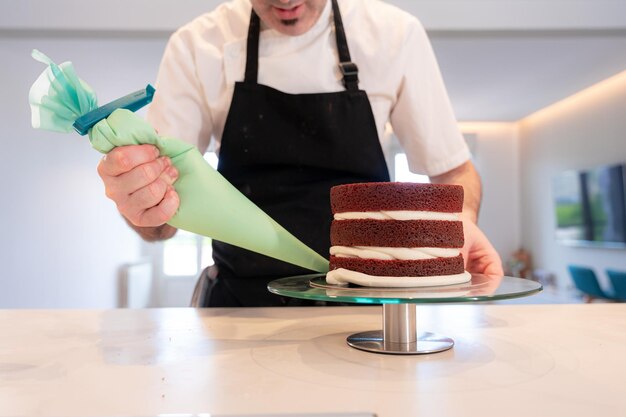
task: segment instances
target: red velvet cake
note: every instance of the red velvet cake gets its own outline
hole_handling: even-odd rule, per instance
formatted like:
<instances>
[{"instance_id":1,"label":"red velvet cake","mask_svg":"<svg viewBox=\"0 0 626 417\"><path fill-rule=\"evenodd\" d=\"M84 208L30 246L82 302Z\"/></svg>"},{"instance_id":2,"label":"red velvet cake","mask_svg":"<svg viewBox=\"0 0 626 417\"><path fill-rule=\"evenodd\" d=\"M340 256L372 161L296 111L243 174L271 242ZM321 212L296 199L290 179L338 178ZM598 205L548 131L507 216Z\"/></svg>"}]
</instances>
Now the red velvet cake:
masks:
<instances>
[{"instance_id":1,"label":"red velvet cake","mask_svg":"<svg viewBox=\"0 0 626 417\"><path fill-rule=\"evenodd\" d=\"M331 207L334 218L331 227L330 271L326 278L328 283L342 285L350 283L376 287L407 287L454 284L468 281L471 277L464 269L463 257L460 252L464 242L463 227L459 218L463 205L463 186L442 184L388 183L361 183L336 186L331 189Z\"/></svg>"}]
</instances>

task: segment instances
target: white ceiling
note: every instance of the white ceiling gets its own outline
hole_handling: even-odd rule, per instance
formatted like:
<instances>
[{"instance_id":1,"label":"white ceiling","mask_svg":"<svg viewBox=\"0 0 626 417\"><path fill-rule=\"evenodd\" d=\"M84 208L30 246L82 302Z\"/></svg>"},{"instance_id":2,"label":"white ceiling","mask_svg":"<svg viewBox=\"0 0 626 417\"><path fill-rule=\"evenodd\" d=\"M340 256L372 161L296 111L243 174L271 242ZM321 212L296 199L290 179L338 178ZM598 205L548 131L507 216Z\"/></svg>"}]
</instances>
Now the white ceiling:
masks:
<instances>
[{"instance_id":1,"label":"white ceiling","mask_svg":"<svg viewBox=\"0 0 626 417\"><path fill-rule=\"evenodd\" d=\"M526 32L473 33L431 33L431 38L457 118L461 121L515 121L598 82L626 70L626 32L621 31L569 32Z\"/></svg>"}]
</instances>

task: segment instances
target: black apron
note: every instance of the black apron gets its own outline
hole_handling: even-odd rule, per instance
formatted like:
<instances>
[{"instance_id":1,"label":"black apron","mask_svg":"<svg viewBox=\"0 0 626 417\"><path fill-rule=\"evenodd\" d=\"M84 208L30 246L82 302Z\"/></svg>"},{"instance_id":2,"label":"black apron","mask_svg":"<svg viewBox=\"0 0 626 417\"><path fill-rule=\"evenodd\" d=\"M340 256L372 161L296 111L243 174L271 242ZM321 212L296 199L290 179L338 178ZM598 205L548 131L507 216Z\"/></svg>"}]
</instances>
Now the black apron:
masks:
<instances>
[{"instance_id":1,"label":"black apron","mask_svg":"<svg viewBox=\"0 0 626 417\"><path fill-rule=\"evenodd\" d=\"M223 133L219 158L218 171L247 197L290 232L321 255L328 259L330 243L329 231L332 218L329 200L330 189L333 185L358 182L389 181L389 174L378 136L375 122L367 94L358 88L358 69L351 61L337 0L332 0L337 45L345 91L315 94L288 94L257 83L260 19L252 10L248 35L245 80L235 84L234 93ZM267 289L268 282L281 277L310 273L311 271L215 240L213 246L214 267L209 272L210 279L203 306L259 306L304 305L308 303L271 294Z\"/></svg>"}]
</instances>

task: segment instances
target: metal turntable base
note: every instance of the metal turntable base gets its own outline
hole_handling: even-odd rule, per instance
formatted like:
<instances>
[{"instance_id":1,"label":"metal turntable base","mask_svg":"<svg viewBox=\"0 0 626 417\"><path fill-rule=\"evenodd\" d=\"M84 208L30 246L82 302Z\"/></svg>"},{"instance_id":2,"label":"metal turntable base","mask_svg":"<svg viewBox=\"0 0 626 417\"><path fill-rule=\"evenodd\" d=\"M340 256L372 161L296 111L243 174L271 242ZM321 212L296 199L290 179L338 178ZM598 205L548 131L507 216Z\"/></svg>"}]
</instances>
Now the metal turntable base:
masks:
<instances>
[{"instance_id":1,"label":"metal turntable base","mask_svg":"<svg viewBox=\"0 0 626 417\"><path fill-rule=\"evenodd\" d=\"M469 282L454 285L408 288L341 287L326 283L324 274L313 274L279 279L268 283L268 290L275 294L297 298L341 302L372 304L382 304L382 329L351 334L347 339L348 345L360 350L376 353L404 355L428 354L446 351L454 346L454 339L434 333L417 331L417 304L454 303L502 300L532 295L542 290L542 285L532 280L502 276L489 276L474 274Z\"/></svg>"}]
</instances>

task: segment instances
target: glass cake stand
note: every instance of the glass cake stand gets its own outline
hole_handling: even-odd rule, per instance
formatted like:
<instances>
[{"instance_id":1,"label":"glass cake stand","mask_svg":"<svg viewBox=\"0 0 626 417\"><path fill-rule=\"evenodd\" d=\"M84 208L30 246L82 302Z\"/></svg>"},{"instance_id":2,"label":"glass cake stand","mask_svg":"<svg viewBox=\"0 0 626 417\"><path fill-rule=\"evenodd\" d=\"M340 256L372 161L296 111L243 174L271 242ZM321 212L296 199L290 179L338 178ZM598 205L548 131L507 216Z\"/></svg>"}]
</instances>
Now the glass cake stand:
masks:
<instances>
[{"instance_id":1,"label":"glass cake stand","mask_svg":"<svg viewBox=\"0 0 626 417\"><path fill-rule=\"evenodd\" d=\"M347 339L348 345L357 349L376 353L395 354L426 354L444 351L453 347L454 342L451 338L428 332L417 333L417 304L456 303L504 300L532 295L542 290L542 284L530 280L505 276L490 276L473 274L471 280L465 283L452 285L408 288L391 288L347 287L328 284L325 279L325 274L310 274L278 279L268 284L268 290L277 295L303 299L364 304L382 304L382 330L367 331L350 335Z\"/></svg>"}]
</instances>

